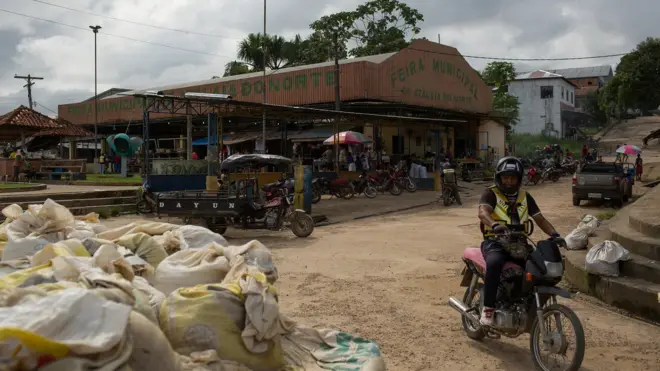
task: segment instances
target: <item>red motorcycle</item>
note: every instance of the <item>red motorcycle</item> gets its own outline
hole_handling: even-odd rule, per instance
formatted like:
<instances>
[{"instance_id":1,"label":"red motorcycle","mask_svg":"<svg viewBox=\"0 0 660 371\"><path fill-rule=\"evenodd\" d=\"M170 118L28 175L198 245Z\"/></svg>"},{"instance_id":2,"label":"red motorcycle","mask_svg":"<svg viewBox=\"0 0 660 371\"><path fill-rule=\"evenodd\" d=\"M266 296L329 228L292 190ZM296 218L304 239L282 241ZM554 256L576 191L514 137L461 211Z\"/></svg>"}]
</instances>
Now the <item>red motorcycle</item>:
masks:
<instances>
[{"instance_id":1,"label":"red motorcycle","mask_svg":"<svg viewBox=\"0 0 660 371\"><path fill-rule=\"evenodd\" d=\"M395 178L393 173L389 171L377 171L377 178L370 176L368 178L368 184L374 187L378 191L382 193L389 191L393 195L398 196L402 194L403 188Z\"/></svg>"},{"instance_id":2,"label":"red motorcycle","mask_svg":"<svg viewBox=\"0 0 660 371\"><path fill-rule=\"evenodd\" d=\"M536 170L537 169L533 166L529 168L527 173L523 180L523 185L527 186L530 183L537 185L542 178L542 174Z\"/></svg>"},{"instance_id":3,"label":"red motorcycle","mask_svg":"<svg viewBox=\"0 0 660 371\"><path fill-rule=\"evenodd\" d=\"M417 190L417 186L415 182L409 175L405 168L402 168L394 171L393 175L399 187L404 188L409 192L413 193Z\"/></svg>"}]
</instances>

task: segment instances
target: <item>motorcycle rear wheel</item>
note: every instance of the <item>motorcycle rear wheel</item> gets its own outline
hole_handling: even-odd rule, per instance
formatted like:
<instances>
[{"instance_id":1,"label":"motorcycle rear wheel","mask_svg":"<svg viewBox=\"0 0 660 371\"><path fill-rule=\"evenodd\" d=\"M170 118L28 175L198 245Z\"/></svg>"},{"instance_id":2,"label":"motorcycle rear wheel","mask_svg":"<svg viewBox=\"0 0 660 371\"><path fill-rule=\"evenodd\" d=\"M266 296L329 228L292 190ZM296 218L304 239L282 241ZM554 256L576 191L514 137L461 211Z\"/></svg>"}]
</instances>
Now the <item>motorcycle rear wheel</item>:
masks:
<instances>
[{"instance_id":1,"label":"motorcycle rear wheel","mask_svg":"<svg viewBox=\"0 0 660 371\"><path fill-rule=\"evenodd\" d=\"M443 202L444 206L449 206L452 204L451 191L446 189L443 192Z\"/></svg>"},{"instance_id":2,"label":"motorcycle rear wheel","mask_svg":"<svg viewBox=\"0 0 660 371\"><path fill-rule=\"evenodd\" d=\"M569 365L562 371L575 371L579 370L584 359L585 345L585 339L584 330L579 319L573 310L561 304L552 304L544 308L543 313L544 319L554 313L557 313L567 318L575 331L576 344L575 345L575 354ZM540 354L541 344L539 340L541 340L541 326L546 325L537 317L534 321L530 337L530 349L533 362L537 368L544 371L548 371L554 368L544 364ZM555 344L550 344L551 347ZM566 347L561 347L565 350Z\"/></svg>"},{"instance_id":3,"label":"motorcycle rear wheel","mask_svg":"<svg viewBox=\"0 0 660 371\"><path fill-rule=\"evenodd\" d=\"M148 214L153 212L153 208L149 202L145 199L141 199L143 200L138 201L136 207L137 205L137 209L138 213L143 214Z\"/></svg>"}]
</instances>

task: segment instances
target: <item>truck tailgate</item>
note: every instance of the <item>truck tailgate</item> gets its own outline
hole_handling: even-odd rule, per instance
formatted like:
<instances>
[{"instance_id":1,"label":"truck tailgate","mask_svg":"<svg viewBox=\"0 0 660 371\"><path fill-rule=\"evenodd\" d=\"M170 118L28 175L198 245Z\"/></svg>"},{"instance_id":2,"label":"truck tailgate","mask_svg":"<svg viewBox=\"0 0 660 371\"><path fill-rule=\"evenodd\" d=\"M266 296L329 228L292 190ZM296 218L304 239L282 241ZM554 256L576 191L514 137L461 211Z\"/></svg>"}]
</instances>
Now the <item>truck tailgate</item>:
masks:
<instances>
[{"instance_id":1,"label":"truck tailgate","mask_svg":"<svg viewBox=\"0 0 660 371\"><path fill-rule=\"evenodd\" d=\"M609 188L613 189L617 187L614 181L614 174L603 174L577 173L577 179L578 185L586 187L596 187L605 189Z\"/></svg>"}]
</instances>

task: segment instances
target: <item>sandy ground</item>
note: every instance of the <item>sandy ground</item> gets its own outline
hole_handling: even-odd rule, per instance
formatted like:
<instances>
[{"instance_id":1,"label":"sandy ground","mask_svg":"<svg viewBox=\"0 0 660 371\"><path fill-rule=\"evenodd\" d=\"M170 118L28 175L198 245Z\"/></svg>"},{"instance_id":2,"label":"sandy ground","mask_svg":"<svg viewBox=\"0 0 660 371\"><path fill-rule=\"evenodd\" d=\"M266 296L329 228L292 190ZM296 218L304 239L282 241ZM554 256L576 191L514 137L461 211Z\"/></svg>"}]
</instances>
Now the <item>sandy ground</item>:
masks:
<instances>
[{"instance_id":1,"label":"sandy ground","mask_svg":"<svg viewBox=\"0 0 660 371\"><path fill-rule=\"evenodd\" d=\"M276 233L230 230L227 238L236 243L257 238L271 248L280 273L279 289L281 310L301 322L312 326L338 328L374 340L380 345L389 370L501 370L524 371L532 370L528 334L516 339L473 341L465 336L457 313L446 304L449 295L462 295L463 291L458 285L462 251L467 246L477 245L480 239L476 215L476 196L466 199L465 206L448 208L436 206L411 212L339 224L317 229L309 239L297 239L287 232ZM660 328L622 315L607 308L593 298L582 297L578 294L575 300L560 300L576 311L585 328L587 347L582 370L645 370L660 369ZM564 178L555 184L545 184L529 188L547 217L565 236L585 213L597 214L612 209L602 205L571 206L570 178Z\"/></svg>"}]
</instances>

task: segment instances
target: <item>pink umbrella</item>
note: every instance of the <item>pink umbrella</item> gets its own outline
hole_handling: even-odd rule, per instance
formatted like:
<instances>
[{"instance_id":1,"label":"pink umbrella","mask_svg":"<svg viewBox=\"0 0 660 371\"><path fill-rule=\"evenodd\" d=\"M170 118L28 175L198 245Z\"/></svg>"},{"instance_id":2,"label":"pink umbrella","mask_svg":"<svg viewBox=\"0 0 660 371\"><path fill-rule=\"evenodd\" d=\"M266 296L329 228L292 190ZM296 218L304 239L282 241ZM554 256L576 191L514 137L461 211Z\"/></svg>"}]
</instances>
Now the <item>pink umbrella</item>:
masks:
<instances>
[{"instance_id":1,"label":"pink umbrella","mask_svg":"<svg viewBox=\"0 0 660 371\"><path fill-rule=\"evenodd\" d=\"M634 145L632 145L626 144L628 145L619 146L621 147L617 148L616 153L624 154L629 155L634 155L639 154L642 152L640 148Z\"/></svg>"},{"instance_id":2,"label":"pink umbrella","mask_svg":"<svg viewBox=\"0 0 660 371\"><path fill-rule=\"evenodd\" d=\"M365 135L361 133L352 131L346 131L338 133L339 140L339 144L345 145L356 144L365 144L373 142L373 140ZM322 143L325 145L331 145L335 144L335 137L338 135L333 135L327 139Z\"/></svg>"}]
</instances>

